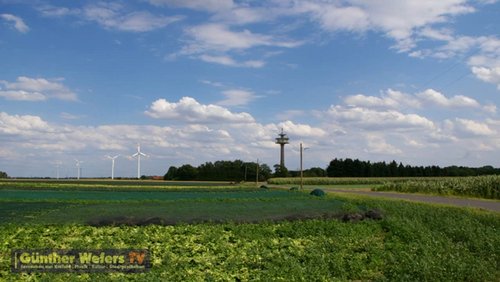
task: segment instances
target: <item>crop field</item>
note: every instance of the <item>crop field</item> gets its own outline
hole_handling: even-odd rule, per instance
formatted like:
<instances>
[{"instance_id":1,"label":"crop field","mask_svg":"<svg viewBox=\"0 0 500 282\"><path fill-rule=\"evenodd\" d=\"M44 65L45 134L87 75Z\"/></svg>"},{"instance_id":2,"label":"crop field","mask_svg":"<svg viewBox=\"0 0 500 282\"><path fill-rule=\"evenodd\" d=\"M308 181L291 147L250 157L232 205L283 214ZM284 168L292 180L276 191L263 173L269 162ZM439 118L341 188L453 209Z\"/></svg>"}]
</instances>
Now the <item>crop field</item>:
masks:
<instances>
[{"instance_id":1,"label":"crop field","mask_svg":"<svg viewBox=\"0 0 500 282\"><path fill-rule=\"evenodd\" d=\"M409 179L405 177L382 178L384 177L362 177L356 178L352 177L303 177L303 185L379 185L383 184L387 182L395 182L406 181ZM301 181L299 177L288 177L284 178L272 178L268 180L268 183L274 185L299 185Z\"/></svg>"},{"instance_id":2,"label":"crop field","mask_svg":"<svg viewBox=\"0 0 500 282\"><path fill-rule=\"evenodd\" d=\"M0 187L0 280L61 281L155 280L168 281L245 281L249 280L318 281L372 280L377 281L464 281L500 281L500 258L500 214L477 210L437 206L390 200L372 199L349 195L316 197L304 191L263 189L226 183L189 185L183 183L155 184L130 183L117 185L110 181L90 182L18 181L2 181ZM10 255L11 249L83 249L134 248L150 250L152 267L148 273L10 273ZM383 219L359 218L355 220L345 220L345 215L364 214L368 211L378 211Z\"/></svg>"},{"instance_id":3,"label":"crop field","mask_svg":"<svg viewBox=\"0 0 500 282\"><path fill-rule=\"evenodd\" d=\"M422 193L442 195L464 196L491 199L500 199L500 176L495 175L493 176L461 177L451 178L424 179L418 180L409 180L402 182L389 182L375 188L372 190L381 191L393 191L413 193Z\"/></svg>"},{"instance_id":4,"label":"crop field","mask_svg":"<svg viewBox=\"0 0 500 282\"><path fill-rule=\"evenodd\" d=\"M440 195L447 195L493 199L500 199L500 175L492 175L490 176L449 177L394 177L376 178L339 178L319 177L303 178L303 184L309 187L318 186L333 188L361 188L370 189L374 191L393 191L407 193L420 193ZM273 178L268 181L271 185L300 185L300 178Z\"/></svg>"}]
</instances>

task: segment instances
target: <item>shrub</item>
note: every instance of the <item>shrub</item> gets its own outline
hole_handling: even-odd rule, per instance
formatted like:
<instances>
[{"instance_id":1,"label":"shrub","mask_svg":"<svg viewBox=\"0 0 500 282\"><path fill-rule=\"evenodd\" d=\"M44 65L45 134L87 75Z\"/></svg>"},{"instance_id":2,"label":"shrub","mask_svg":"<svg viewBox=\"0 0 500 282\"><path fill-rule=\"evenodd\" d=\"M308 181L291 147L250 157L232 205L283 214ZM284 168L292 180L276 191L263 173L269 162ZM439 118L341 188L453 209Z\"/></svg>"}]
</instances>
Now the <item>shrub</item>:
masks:
<instances>
[{"instance_id":1,"label":"shrub","mask_svg":"<svg viewBox=\"0 0 500 282\"><path fill-rule=\"evenodd\" d=\"M321 189L313 189L315 190L311 191L310 195L322 197L323 196L327 194Z\"/></svg>"}]
</instances>

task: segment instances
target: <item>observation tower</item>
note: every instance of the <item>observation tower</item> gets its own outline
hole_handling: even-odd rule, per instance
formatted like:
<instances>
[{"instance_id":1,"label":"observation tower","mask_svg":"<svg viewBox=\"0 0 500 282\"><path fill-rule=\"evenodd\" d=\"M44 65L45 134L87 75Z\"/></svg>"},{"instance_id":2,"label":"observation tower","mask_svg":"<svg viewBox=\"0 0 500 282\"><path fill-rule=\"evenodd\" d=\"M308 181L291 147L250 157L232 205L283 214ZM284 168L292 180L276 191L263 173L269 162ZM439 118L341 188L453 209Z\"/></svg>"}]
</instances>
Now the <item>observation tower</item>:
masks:
<instances>
[{"instance_id":1,"label":"observation tower","mask_svg":"<svg viewBox=\"0 0 500 282\"><path fill-rule=\"evenodd\" d=\"M289 139L285 133L283 132L283 128L282 128L278 138L276 138L276 142L275 143L280 145L280 150L281 148L280 155L280 166L283 167L285 166L284 153L284 148L285 144L288 144Z\"/></svg>"}]
</instances>

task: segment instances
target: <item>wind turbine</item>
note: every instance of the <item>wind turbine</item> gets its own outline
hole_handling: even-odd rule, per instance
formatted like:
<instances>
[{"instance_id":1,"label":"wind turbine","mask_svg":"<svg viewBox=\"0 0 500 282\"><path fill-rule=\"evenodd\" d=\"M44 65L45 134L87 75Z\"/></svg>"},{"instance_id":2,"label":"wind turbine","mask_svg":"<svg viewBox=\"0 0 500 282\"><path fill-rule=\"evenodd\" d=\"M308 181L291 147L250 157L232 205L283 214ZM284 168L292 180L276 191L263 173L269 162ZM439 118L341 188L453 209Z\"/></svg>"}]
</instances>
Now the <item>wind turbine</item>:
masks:
<instances>
[{"instance_id":1,"label":"wind turbine","mask_svg":"<svg viewBox=\"0 0 500 282\"><path fill-rule=\"evenodd\" d=\"M140 144L137 144L137 152L131 156L133 157L137 157L138 162L137 167L137 178L140 179L140 168L141 156L147 157L147 155L141 152L140 149Z\"/></svg>"},{"instance_id":2,"label":"wind turbine","mask_svg":"<svg viewBox=\"0 0 500 282\"><path fill-rule=\"evenodd\" d=\"M112 162L111 177L112 181L114 178L114 171L115 163L115 159L119 157L121 155L112 156L108 155L106 156L109 160L110 158Z\"/></svg>"},{"instance_id":3,"label":"wind turbine","mask_svg":"<svg viewBox=\"0 0 500 282\"><path fill-rule=\"evenodd\" d=\"M60 167L62 163L59 161L58 161L55 163L56 167L56 179L59 179L59 174L60 176L59 171Z\"/></svg>"},{"instance_id":4,"label":"wind turbine","mask_svg":"<svg viewBox=\"0 0 500 282\"><path fill-rule=\"evenodd\" d=\"M81 163L82 163L84 162L77 159L75 159L76 163L77 171L77 179L80 179L82 167L81 169Z\"/></svg>"}]
</instances>

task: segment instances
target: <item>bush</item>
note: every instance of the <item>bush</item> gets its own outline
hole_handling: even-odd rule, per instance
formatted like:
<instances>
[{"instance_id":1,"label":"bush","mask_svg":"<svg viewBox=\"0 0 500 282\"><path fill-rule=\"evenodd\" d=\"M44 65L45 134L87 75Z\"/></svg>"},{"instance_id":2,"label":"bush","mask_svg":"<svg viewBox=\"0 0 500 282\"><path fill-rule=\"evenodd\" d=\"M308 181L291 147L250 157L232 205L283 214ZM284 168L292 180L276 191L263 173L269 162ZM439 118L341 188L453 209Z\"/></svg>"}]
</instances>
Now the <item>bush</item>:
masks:
<instances>
[{"instance_id":1,"label":"bush","mask_svg":"<svg viewBox=\"0 0 500 282\"><path fill-rule=\"evenodd\" d=\"M261 185L260 188L263 189L268 189L270 188L265 185Z\"/></svg>"},{"instance_id":2,"label":"bush","mask_svg":"<svg viewBox=\"0 0 500 282\"><path fill-rule=\"evenodd\" d=\"M293 191L297 191L300 189L297 187L292 187L288 190Z\"/></svg>"},{"instance_id":3,"label":"bush","mask_svg":"<svg viewBox=\"0 0 500 282\"><path fill-rule=\"evenodd\" d=\"M314 189L310 194L310 195L322 197L323 196L327 194L321 189Z\"/></svg>"}]
</instances>

